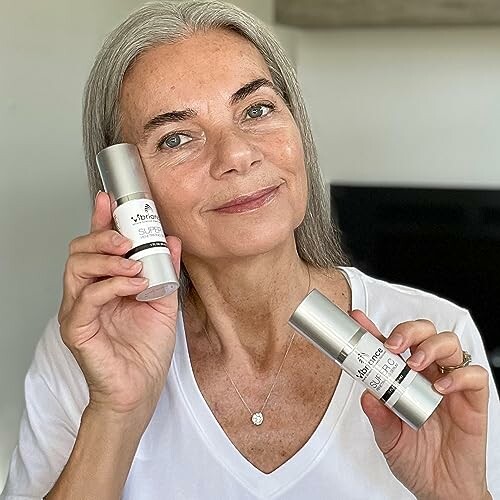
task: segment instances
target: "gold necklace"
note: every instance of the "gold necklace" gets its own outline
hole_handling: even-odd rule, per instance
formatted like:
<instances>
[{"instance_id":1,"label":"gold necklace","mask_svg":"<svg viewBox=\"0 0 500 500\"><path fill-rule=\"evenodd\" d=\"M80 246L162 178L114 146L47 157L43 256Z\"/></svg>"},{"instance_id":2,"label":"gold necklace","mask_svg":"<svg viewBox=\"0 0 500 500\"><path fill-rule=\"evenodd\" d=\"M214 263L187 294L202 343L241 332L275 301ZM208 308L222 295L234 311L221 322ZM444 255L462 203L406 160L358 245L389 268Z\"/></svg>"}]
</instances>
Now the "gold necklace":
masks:
<instances>
[{"instance_id":1,"label":"gold necklace","mask_svg":"<svg viewBox=\"0 0 500 500\"><path fill-rule=\"evenodd\" d=\"M226 374L242 402L249 412L251 416L251 422L256 426L260 426L264 420L264 416L263 412L269 398L275 386L280 373L287 355L289 351L295 336L295 330L292 335L285 353L285 355L281 363L271 388L260 410L256 412L252 412L252 411L247 404L229 374L224 365L222 363L222 366ZM308 294L310 290L311 280L309 265L307 265L308 275ZM207 328L203 326L204 331L210 344L212 351L214 351L213 345L208 335Z\"/></svg>"}]
</instances>

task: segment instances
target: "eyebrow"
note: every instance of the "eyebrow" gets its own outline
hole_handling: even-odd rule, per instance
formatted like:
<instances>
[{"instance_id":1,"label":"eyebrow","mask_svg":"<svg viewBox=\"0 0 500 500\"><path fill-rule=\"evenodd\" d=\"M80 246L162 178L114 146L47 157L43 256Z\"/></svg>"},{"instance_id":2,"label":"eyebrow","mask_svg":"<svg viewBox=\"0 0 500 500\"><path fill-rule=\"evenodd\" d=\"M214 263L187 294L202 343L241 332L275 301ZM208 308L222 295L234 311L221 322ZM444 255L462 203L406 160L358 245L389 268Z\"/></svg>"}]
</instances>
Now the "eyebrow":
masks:
<instances>
[{"instance_id":1,"label":"eyebrow","mask_svg":"<svg viewBox=\"0 0 500 500\"><path fill-rule=\"evenodd\" d=\"M238 90L231 96L230 100L230 104L234 105L245 99L246 97L255 92L262 87L268 87L272 89L276 94L281 95L274 83L269 80L265 78L260 78L250 82L246 84Z\"/></svg>"},{"instance_id":2,"label":"eyebrow","mask_svg":"<svg viewBox=\"0 0 500 500\"><path fill-rule=\"evenodd\" d=\"M191 108L178 111L171 111L159 114L147 122L143 129L143 141L145 141L154 130L167 123L174 123L183 121L197 116L197 112ZM240 102L253 93L262 87L270 87L279 97L281 93L274 83L265 78L258 78L244 85L233 94L229 101L232 106Z\"/></svg>"}]
</instances>

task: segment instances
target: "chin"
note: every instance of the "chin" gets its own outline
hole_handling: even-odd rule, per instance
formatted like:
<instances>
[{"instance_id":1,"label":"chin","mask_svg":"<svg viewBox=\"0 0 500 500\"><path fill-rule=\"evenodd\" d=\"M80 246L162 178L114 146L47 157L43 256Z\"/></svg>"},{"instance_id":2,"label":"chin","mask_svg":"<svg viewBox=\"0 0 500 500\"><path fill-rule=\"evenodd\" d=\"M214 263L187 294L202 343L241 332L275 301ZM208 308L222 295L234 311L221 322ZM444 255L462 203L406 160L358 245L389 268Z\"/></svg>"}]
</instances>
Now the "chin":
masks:
<instances>
[{"instance_id":1,"label":"chin","mask_svg":"<svg viewBox=\"0 0 500 500\"><path fill-rule=\"evenodd\" d=\"M220 246L225 248L230 255L237 256L249 256L256 255L268 252L284 244L289 240L294 238L294 230L295 220L275 220L274 218L263 224L255 224L249 223L243 225L236 230L233 230L228 233L227 232L219 238Z\"/></svg>"}]
</instances>

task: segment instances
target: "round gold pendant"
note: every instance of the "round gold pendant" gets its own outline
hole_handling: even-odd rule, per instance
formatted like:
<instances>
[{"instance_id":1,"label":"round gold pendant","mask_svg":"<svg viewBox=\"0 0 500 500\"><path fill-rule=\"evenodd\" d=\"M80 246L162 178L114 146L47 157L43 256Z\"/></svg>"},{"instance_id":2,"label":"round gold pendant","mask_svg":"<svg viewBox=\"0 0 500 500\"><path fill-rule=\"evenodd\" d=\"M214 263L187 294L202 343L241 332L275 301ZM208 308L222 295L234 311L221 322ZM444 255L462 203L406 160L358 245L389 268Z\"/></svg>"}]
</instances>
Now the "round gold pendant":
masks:
<instances>
[{"instance_id":1,"label":"round gold pendant","mask_svg":"<svg viewBox=\"0 0 500 500\"><path fill-rule=\"evenodd\" d=\"M257 426L261 425L263 422L264 418L262 413L261 412L257 412L253 414L251 418L253 424Z\"/></svg>"}]
</instances>

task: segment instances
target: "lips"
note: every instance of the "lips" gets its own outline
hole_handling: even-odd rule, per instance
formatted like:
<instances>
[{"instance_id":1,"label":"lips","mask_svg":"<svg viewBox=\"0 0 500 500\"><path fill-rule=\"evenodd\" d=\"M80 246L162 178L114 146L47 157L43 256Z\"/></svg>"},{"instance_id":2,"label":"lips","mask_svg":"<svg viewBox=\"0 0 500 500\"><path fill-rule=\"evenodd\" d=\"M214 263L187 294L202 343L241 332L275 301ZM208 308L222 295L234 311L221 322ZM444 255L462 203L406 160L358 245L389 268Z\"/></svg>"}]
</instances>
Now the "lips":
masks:
<instances>
[{"instance_id":1,"label":"lips","mask_svg":"<svg viewBox=\"0 0 500 500\"><path fill-rule=\"evenodd\" d=\"M274 191L279 185L275 185L255 192L248 195L241 196L219 206L214 210L220 210L225 208L234 207L247 204L263 198L267 195Z\"/></svg>"}]
</instances>

